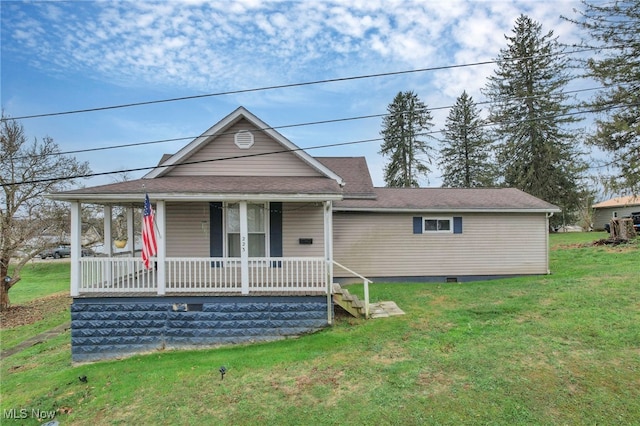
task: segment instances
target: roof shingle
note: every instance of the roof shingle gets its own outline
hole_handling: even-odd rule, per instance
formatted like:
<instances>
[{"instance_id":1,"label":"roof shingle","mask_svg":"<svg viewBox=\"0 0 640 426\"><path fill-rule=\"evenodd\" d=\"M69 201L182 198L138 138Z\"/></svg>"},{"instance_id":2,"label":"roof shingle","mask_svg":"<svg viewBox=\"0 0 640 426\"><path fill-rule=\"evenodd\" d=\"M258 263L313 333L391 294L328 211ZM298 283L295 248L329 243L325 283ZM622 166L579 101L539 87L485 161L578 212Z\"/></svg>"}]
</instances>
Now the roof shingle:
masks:
<instances>
[{"instance_id":1,"label":"roof shingle","mask_svg":"<svg viewBox=\"0 0 640 426\"><path fill-rule=\"evenodd\" d=\"M444 211L467 210L526 210L561 211L558 207L515 188L375 188L377 199L364 200L360 199L346 199L335 203L336 210L440 210Z\"/></svg>"},{"instance_id":2,"label":"roof shingle","mask_svg":"<svg viewBox=\"0 0 640 426\"><path fill-rule=\"evenodd\" d=\"M625 196L623 197L618 197L598 203L593 205L593 208L601 208L622 207L627 207L631 206L640 205L640 196Z\"/></svg>"},{"instance_id":3,"label":"roof shingle","mask_svg":"<svg viewBox=\"0 0 640 426\"><path fill-rule=\"evenodd\" d=\"M189 194L238 194L242 193L257 194L341 194L342 190L335 180L323 177L297 177L279 176L275 177L251 176L170 176L147 179L140 179L98 186L67 191L60 193L69 196L75 195L138 194L180 193Z\"/></svg>"},{"instance_id":4,"label":"roof shingle","mask_svg":"<svg viewBox=\"0 0 640 426\"><path fill-rule=\"evenodd\" d=\"M330 169L344 180L345 184L343 188L344 198L375 198L374 188L367 163L365 157L316 157L324 166Z\"/></svg>"}]
</instances>

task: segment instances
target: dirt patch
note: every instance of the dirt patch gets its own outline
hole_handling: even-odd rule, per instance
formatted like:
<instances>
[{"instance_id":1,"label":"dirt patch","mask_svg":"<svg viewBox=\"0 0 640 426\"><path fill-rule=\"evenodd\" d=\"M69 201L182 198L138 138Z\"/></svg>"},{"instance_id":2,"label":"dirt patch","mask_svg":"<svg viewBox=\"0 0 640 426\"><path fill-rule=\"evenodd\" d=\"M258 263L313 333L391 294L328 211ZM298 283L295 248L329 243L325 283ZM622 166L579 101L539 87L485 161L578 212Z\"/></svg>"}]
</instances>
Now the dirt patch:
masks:
<instances>
[{"instance_id":1,"label":"dirt patch","mask_svg":"<svg viewBox=\"0 0 640 426\"><path fill-rule=\"evenodd\" d=\"M565 244L558 244L551 247L551 251L556 251L560 250L573 249L589 247L593 245L593 243L569 243Z\"/></svg>"},{"instance_id":2,"label":"dirt patch","mask_svg":"<svg viewBox=\"0 0 640 426\"><path fill-rule=\"evenodd\" d=\"M71 303L71 299L67 292L62 292L27 302L23 304L9 306L9 311L0 313L0 329L6 329L35 323L44 319L51 315L68 309Z\"/></svg>"},{"instance_id":3,"label":"dirt patch","mask_svg":"<svg viewBox=\"0 0 640 426\"><path fill-rule=\"evenodd\" d=\"M595 241L583 243L561 244L556 245L551 248L551 251L596 247L603 247L611 252L624 252L637 250L638 246L635 240L620 240L603 239Z\"/></svg>"}]
</instances>

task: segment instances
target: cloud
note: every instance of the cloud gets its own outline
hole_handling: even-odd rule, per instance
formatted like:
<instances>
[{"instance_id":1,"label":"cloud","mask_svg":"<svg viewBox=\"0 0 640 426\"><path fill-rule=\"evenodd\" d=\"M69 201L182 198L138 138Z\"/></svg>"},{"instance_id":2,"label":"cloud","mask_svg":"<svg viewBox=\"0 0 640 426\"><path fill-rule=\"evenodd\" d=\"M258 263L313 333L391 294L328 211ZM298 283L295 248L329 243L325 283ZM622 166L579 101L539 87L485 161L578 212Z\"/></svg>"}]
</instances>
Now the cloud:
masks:
<instances>
[{"instance_id":1,"label":"cloud","mask_svg":"<svg viewBox=\"0 0 640 426\"><path fill-rule=\"evenodd\" d=\"M545 31L553 29L565 40L577 40L575 28L559 18L560 12L570 16L574 1L475 1L321 1L305 2L244 0L240 1L110 2L43 2L3 4L2 38L3 50L25 58L33 67L56 73L88 75L122 86L168 88L198 93L260 87L329 78L486 61L496 57L517 16L523 12L542 22ZM327 87L319 90L361 91L366 86L373 96L410 89L427 92L431 103L453 101L464 89L477 98L491 67L484 66L440 71L414 76Z\"/></svg>"}]
</instances>

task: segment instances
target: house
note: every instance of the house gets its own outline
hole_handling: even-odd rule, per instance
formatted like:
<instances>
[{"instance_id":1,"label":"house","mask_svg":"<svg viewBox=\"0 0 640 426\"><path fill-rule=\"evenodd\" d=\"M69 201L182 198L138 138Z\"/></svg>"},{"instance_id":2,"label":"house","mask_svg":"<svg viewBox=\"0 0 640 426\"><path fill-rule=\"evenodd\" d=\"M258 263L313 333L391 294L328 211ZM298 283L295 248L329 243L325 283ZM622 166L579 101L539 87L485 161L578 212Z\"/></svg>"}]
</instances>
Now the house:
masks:
<instances>
[{"instance_id":1,"label":"house","mask_svg":"<svg viewBox=\"0 0 640 426\"><path fill-rule=\"evenodd\" d=\"M610 199L593 205L594 214L593 217L593 228L596 230L602 230L610 223L611 219L618 218L628 217L633 213L640 212L640 196L624 196Z\"/></svg>"},{"instance_id":2,"label":"house","mask_svg":"<svg viewBox=\"0 0 640 426\"><path fill-rule=\"evenodd\" d=\"M314 331L333 323L333 281L459 281L482 278L548 273L548 219L558 208L516 189L395 189L374 187L364 158L312 157L241 106L173 155L164 156L158 165L141 179L50 194L51 198L71 202L71 232L72 360L87 361L164 348L189 347L276 339ZM154 205L158 250L151 269L145 269L133 246L125 254L112 252L112 207L127 207L128 239L134 242L133 210L141 208L146 193ZM105 246L108 252L105 257L81 258L80 207L86 203L104 206Z\"/></svg>"}]
</instances>

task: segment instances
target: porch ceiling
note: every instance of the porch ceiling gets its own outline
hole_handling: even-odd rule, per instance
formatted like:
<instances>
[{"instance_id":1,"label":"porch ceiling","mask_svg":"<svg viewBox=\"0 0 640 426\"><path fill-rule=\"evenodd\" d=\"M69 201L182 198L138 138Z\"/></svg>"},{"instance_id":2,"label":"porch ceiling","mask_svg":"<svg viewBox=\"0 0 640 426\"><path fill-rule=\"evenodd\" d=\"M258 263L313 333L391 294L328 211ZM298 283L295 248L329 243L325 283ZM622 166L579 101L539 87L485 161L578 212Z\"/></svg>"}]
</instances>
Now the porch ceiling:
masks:
<instances>
[{"instance_id":1,"label":"porch ceiling","mask_svg":"<svg viewBox=\"0 0 640 426\"><path fill-rule=\"evenodd\" d=\"M143 194L148 193L152 200L208 201L217 200L312 201L339 200L343 198L343 190L335 180L323 177L257 176L172 176L149 179L140 179L50 194L48 198L64 201L79 201L93 203L105 203L142 202Z\"/></svg>"}]
</instances>

